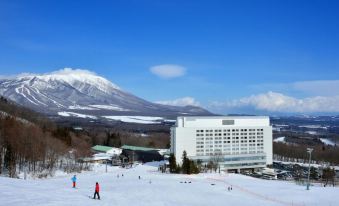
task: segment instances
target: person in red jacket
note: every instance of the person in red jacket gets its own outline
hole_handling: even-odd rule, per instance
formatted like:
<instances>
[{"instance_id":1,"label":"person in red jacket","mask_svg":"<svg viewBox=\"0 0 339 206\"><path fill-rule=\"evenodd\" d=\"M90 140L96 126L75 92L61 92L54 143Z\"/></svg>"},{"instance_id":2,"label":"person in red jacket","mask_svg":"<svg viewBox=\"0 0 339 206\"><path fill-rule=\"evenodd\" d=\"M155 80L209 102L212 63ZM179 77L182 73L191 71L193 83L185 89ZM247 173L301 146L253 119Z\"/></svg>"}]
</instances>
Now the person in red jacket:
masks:
<instances>
[{"instance_id":1,"label":"person in red jacket","mask_svg":"<svg viewBox=\"0 0 339 206\"><path fill-rule=\"evenodd\" d=\"M95 191L93 199L96 199L96 195L97 195L99 200L100 200L100 195L99 194L100 188L98 182L96 182Z\"/></svg>"}]
</instances>

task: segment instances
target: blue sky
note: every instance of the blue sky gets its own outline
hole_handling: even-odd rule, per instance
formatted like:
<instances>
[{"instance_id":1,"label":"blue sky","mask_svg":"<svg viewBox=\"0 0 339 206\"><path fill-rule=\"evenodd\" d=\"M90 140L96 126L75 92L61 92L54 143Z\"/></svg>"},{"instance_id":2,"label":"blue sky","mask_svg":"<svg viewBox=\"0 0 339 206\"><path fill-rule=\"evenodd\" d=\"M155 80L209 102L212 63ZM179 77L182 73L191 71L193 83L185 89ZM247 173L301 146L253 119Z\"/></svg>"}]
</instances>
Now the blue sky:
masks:
<instances>
[{"instance_id":1,"label":"blue sky","mask_svg":"<svg viewBox=\"0 0 339 206\"><path fill-rule=\"evenodd\" d=\"M0 0L0 75L11 75L24 72L39 73L47 73L67 67L87 69L105 77L129 92L148 100L177 105L193 104L202 106L218 113L269 113L284 112L315 113L320 112L339 113L339 66L339 1L300 1L296 0L244 1L165 1L161 0L145 1L28 1ZM175 75L168 75L174 68ZM153 67L159 68L158 72L154 72Z\"/></svg>"}]
</instances>

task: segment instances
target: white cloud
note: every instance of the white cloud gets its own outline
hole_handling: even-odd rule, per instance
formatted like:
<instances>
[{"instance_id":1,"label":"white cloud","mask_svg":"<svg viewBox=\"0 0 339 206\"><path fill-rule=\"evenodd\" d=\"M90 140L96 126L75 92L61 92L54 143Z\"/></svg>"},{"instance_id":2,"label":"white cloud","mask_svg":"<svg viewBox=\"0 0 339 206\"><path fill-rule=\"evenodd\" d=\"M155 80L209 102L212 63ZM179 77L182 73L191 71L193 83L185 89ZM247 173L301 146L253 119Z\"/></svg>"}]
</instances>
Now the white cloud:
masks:
<instances>
[{"instance_id":1,"label":"white cloud","mask_svg":"<svg viewBox=\"0 0 339 206\"><path fill-rule=\"evenodd\" d=\"M179 77L185 75L186 71L186 68L182 66L178 65L164 64L165 65L160 65L154 66L150 68L150 72L162 78L168 79L171 78Z\"/></svg>"},{"instance_id":2,"label":"white cloud","mask_svg":"<svg viewBox=\"0 0 339 206\"><path fill-rule=\"evenodd\" d=\"M239 111L243 108L252 108L256 110L271 112L292 113L330 113L339 112L339 95L333 96L317 96L305 98L296 98L285 95L280 93L272 92L268 92L262 94L254 95L236 100L227 101L223 102L212 102L209 107L219 110L225 110L229 111L231 110L235 111Z\"/></svg>"},{"instance_id":3,"label":"white cloud","mask_svg":"<svg viewBox=\"0 0 339 206\"><path fill-rule=\"evenodd\" d=\"M173 100L157 101L156 103L165 105L178 106L200 106L200 103L193 98L191 97L182 97L184 98L180 98Z\"/></svg>"},{"instance_id":4,"label":"white cloud","mask_svg":"<svg viewBox=\"0 0 339 206\"><path fill-rule=\"evenodd\" d=\"M62 69L48 73L44 74L47 75L72 75L70 74L74 75L79 74L79 75L83 74L92 75L97 75L96 73L88 70L82 69L75 69L69 68L66 68Z\"/></svg>"}]
</instances>

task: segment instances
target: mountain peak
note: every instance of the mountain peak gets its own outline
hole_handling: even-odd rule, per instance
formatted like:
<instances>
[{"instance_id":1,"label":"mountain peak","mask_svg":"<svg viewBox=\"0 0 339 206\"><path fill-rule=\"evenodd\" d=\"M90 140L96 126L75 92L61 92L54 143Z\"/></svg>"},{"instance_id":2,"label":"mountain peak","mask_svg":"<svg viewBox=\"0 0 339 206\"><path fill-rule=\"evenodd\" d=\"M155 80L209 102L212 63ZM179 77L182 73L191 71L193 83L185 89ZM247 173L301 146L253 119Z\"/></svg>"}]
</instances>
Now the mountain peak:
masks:
<instances>
[{"instance_id":1,"label":"mountain peak","mask_svg":"<svg viewBox=\"0 0 339 206\"><path fill-rule=\"evenodd\" d=\"M108 80L100 76L95 73L88 70L79 69L65 68L60 70L48 73L42 74L21 74L16 77L21 80L25 79L30 80L34 78L48 82L51 81L60 81L73 85L77 82L81 82L86 83L97 86L99 88L104 91L106 91L110 88L121 90L119 87Z\"/></svg>"},{"instance_id":2,"label":"mountain peak","mask_svg":"<svg viewBox=\"0 0 339 206\"><path fill-rule=\"evenodd\" d=\"M147 101L122 90L117 86L108 80L88 70L66 68L56 71L43 74L23 74L8 78L2 78L0 81L0 95L4 96L11 100L41 112L48 113L53 115L68 112L72 113L77 112L83 115L99 116L120 115L154 115L175 116L185 114L197 115L210 113L206 110L195 108L190 108L170 106L155 104Z\"/></svg>"}]
</instances>

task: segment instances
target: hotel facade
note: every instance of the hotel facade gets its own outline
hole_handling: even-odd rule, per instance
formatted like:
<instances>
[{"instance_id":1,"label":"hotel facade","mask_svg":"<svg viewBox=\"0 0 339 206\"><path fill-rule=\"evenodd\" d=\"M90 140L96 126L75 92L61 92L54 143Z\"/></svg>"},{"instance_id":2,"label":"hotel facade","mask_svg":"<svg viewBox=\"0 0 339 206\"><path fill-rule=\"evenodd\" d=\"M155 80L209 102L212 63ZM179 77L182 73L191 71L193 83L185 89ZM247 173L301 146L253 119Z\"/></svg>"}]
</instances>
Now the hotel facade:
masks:
<instances>
[{"instance_id":1,"label":"hotel facade","mask_svg":"<svg viewBox=\"0 0 339 206\"><path fill-rule=\"evenodd\" d=\"M262 168L272 164L272 127L270 126L269 117L257 116L208 116L204 117L178 117L175 126L171 128L171 151L175 156L180 165L183 151L186 151L189 158L196 161L200 160L204 165L211 161L217 162L222 170L230 170L253 169Z\"/></svg>"}]
</instances>

